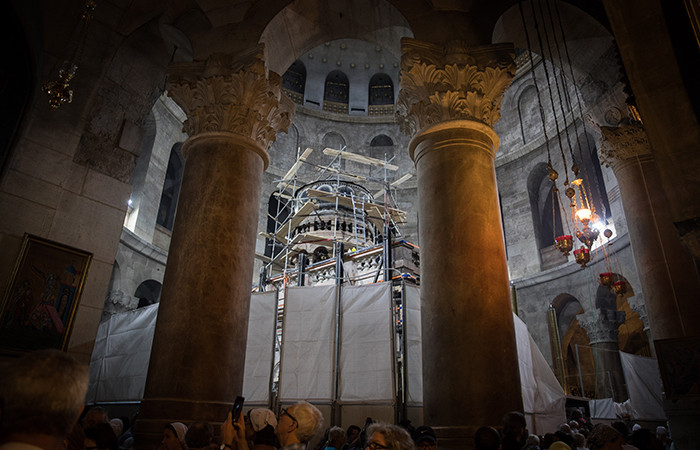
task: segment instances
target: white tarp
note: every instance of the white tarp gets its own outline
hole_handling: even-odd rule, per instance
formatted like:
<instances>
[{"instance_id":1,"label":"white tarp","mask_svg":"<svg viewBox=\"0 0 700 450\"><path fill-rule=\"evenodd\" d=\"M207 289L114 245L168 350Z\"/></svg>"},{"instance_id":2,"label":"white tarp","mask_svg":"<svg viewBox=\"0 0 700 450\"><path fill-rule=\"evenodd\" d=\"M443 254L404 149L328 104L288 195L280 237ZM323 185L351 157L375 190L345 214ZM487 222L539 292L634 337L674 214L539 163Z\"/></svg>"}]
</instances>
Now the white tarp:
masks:
<instances>
[{"instance_id":1,"label":"white tarp","mask_svg":"<svg viewBox=\"0 0 700 450\"><path fill-rule=\"evenodd\" d=\"M375 403L393 404L394 399L393 356L392 345L393 341L391 283L375 284L345 287L341 292L341 337L339 370L340 374L339 399L346 403L371 401Z\"/></svg>"},{"instance_id":2,"label":"white tarp","mask_svg":"<svg viewBox=\"0 0 700 450\"><path fill-rule=\"evenodd\" d=\"M659 373L658 364L656 359L620 352L620 357L629 395L629 405L632 411L632 419L657 420L666 421L666 416L663 409L663 393L662 381Z\"/></svg>"},{"instance_id":3,"label":"white tarp","mask_svg":"<svg viewBox=\"0 0 700 450\"><path fill-rule=\"evenodd\" d=\"M330 401L332 397L332 384L335 326L336 321L335 312L335 285L328 286L302 287L288 287L286 295L283 331L284 341L282 347L279 388L279 399L284 402L292 402L303 400L314 402Z\"/></svg>"},{"instance_id":4,"label":"white tarp","mask_svg":"<svg viewBox=\"0 0 700 450\"><path fill-rule=\"evenodd\" d=\"M548 364L530 335L525 324L517 315L513 314L516 337L524 412L528 421L528 427L531 432L540 434L554 430L562 423L566 422L566 413L565 408L566 398L565 393Z\"/></svg>"},{"instance_id":5,"label":"white tarp","mask_svg":"<svg viewBox=\"0 0 700 450\"><path fill-rule=\"evenodd\" d=\"M143 397L158 307L157 303L149 306L125 313L114 315L99 326L89 368L90 374L90 382L86 402L88 403L122 401L140 401Z\"/></svg>"},{"instance_id":6,"label":"white tarp","mask_svg":"<svg viewBox=\"0 0 700 450\"><path fill-rule=\"evenodd\" d=\"M416 286L405 284L405 318L404 329L406 333L406 343L405 356L404 360L406 369L407 389L407 403L411 406L423 406L422 363L421 336L420 295L420 289Z\"/></svg>"},{"instance_id":7,"label":"white tarp","mask_svg":"<svg viewBox=\"0 0 700 450\"><path fill-rule=\"evenodd\" d=\"M247 404L267 405L269 401L270 384L274 353L274 342L276 331L277 303L277 291L270 291L251 295L247 341L243 391Z\"/></svg>"},{"instance_id":8,"label":"white tarp","mask_svg":"<svg viewBox=\"0 0 700 450\"><path fill-rule=\"evenodd\" d=\"M591 399L589 402L590 412L591 418L604 419L613 419L617 418L616 409L615 404L612 398L606 398L604 399Z\"/></svg>"}]
</instances>

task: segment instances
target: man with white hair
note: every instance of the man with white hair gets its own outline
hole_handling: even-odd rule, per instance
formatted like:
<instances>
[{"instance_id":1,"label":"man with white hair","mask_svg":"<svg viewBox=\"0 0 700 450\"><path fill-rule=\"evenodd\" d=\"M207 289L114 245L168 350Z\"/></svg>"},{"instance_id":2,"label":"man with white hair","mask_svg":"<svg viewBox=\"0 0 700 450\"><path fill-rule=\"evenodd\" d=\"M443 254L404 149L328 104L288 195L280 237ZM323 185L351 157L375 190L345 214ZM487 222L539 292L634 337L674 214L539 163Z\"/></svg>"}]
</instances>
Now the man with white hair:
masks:
<instances>
[{"instance_id":1,"label":"man with white hair","mask_svg":"<svg viewBox=\"0 0 700 450\"><path fill-rule=\"evenodd\" d=\"M281 444L281 450L304 450L309 441L319 432L323 424L323 420L321 412L315 407L308 402L302 401L281 410L279 415L277 427L275 432Z\"/></svg>"},{"instance_id":2,"label":"man with white hair","mask_svg":"<svg viewBox=\"0 0 700 450\"><path fill-rule=\"evenodd\" d=\"M88 382L88 367L65 353L55 350L42 350L26 354L18 359L9 361L0 368L0 402L2 409L0 431L0 450L36 449L53 450L61 447L66 436L76 422L83 408Z\"/></svg>"}]
</instances>

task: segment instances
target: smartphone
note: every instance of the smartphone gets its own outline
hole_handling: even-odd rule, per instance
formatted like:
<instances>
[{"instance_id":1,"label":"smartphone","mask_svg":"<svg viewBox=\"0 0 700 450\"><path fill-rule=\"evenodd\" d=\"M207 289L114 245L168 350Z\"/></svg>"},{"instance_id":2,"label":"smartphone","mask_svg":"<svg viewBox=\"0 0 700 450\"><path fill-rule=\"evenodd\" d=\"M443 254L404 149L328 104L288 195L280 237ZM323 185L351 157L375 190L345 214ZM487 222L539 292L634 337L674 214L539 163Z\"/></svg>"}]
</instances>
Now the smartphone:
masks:
<instances>
[{"instance_id":1,"label":"smartphone","mask_svg":"<svg viewBox=\"0 0 700 450\"><path fill-rule=\"evenodd\" d=\"M237 396L231 410L232 416L232 423L236 423L240 414L241 413L244 401L244 397L240 396Z\"/></svg>"}]
</instances>

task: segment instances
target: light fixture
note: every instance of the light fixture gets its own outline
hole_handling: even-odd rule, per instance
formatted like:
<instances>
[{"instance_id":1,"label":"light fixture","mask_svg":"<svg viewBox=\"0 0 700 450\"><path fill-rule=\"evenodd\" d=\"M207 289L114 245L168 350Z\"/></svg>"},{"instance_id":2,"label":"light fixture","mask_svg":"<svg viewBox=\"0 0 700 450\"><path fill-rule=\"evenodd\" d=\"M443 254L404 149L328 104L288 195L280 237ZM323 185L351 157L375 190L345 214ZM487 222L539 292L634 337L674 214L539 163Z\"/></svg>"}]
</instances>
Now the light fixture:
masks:
<instances>
[{"instance_id":1,"label":"light fixture","mask_svg":"<svg viewBox=\"0 0 700 450\"><path fill-rule=\"evenodd\" d=\"M72 51L68 51L69 54L68 59L62 61L58 69L58 78L43 85L42 89L49 97L49 104L52 109L58 109L61 105L72 102L73 94L70 83L75 76L82 57L87 35L89 25L93 17L92 13L96 6L95 0L87 0L85 4L85 8L81 16L80 23L77 29L75 46ZM71 39L69 46L73 43Z\"/></svg>"}]
</instances>

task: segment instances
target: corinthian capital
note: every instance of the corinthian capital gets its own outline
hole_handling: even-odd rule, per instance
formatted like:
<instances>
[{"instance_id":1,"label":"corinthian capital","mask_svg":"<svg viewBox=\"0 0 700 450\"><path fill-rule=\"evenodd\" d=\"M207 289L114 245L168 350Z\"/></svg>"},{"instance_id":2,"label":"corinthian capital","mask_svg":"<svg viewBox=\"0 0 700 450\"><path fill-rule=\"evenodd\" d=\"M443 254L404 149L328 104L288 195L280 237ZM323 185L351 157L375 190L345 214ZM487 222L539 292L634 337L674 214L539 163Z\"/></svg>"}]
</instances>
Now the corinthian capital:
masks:
<instances>
[{"instance_id":1,"label":"corinthian capital","mask_svg":"<svg viewBox=\"0 0 700 450\"><path fill-rule=\"evenodd\" d=\"M278 132L288 130L294 111L294 105L281 91L281 78L277 73L267 71L263 58L263 48L261 44L249 53L241 55L215 54L205 61L174 64L169 71L167 83L168 93L182 108L187 116L183 131L192 136L199 133L221 131L234 133L251 139L257 142L265 149L274 141Z\"/></svg>"},{"instance_id":2,"label":"corinthian capital","mask_svg":"<svg viewBox=\"0 0 700 450\"><path fill-rule=\"evenodd\" d=\"M624 311L619 311L603 309L596 309L576 316L580 325L586 332L589 338L590 344L595 344L609 342L617 343L618 341L619 326L624 323L626 315Z\"/></svg>"},{"instance_id":3,"label":"corinthian capital","mask_svg":"<svg viewBox=\"0 0 700 450\"><path fill-rule=\"evenodd\" d=\"M515 72L513 45L503 44L468 48L465 43L458 41L450 42L444 47L411 39L402 39L401 88L397 103L397 119L403 131L410 135L416 134L419 130L447 120L464 119L481 122L491 127L500 117L500 105L504 92L510 84Z\"/></svg>"},{"instance_id":4,"label":"corinthian capital","mask_svg":"<svg viewBox=\"0 0 700 450\"><path fill-rule=\"evenodd\" d=\"M639 158L651 158L651 149L644 126L639 123L623 123L619 127L614 127L600 126L601 134L599 149L600 162L614 169L622 163Z\"/></svg>"},{"instance_id":5,"label":"corinthian capital","mask_svg":"<svg viewBox=\"0 0 700 450\"><path fill-rule=\"evenodd\" d=\"M636 295L627 299L630 307L632 311L638 314L643 323L644 331L647 331L649 328L649 321L644 301L642 297L638 295Z\"/></svg>"}]
</instances>

